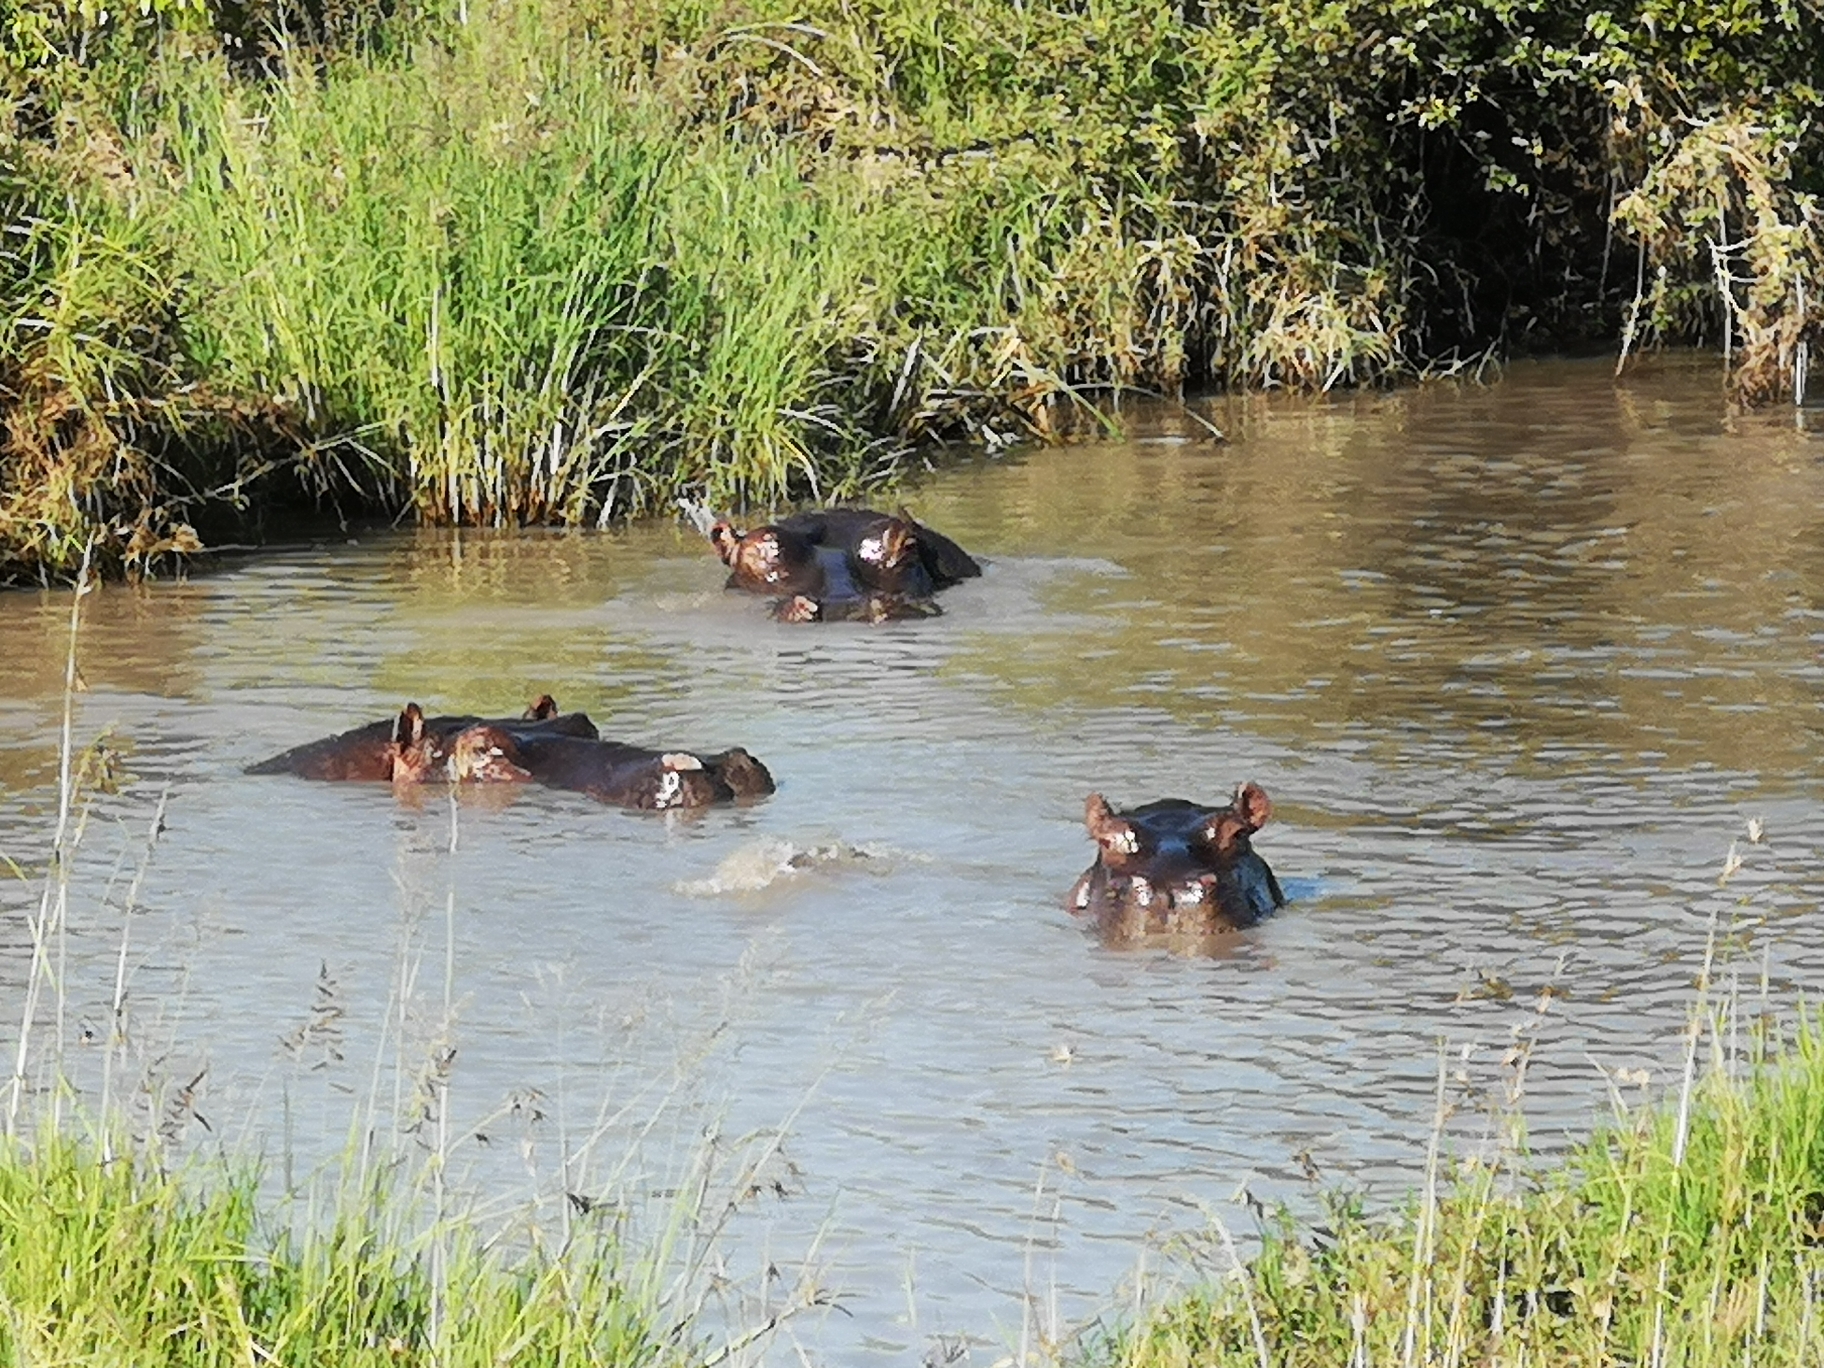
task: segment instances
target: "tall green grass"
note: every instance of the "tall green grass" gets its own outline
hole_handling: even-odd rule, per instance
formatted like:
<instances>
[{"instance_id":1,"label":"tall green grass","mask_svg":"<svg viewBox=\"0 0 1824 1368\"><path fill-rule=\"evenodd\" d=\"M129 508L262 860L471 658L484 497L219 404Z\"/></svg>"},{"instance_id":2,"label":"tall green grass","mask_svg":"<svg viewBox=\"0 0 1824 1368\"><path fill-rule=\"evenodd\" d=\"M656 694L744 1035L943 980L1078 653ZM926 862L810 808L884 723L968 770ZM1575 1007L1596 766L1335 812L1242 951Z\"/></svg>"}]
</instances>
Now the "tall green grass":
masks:
<instances>
[{"instance_id":1,"label":"tall green grass","mask_svg":"<svg viewBox=\"0 0 1824 1368\"><path fill-rule=\"evenodd\" d=\"M922 443L1044 434L1123 388L1178 394L1189 383L1322 388L1447 368L1502 348L1705 339L1723 345L1739 395L1762 399L1800 384L1824 289L1818 29L1786 0L1634 0L1624 13L1588 5L1518 11L1496 0L1095 0L235 0L209 12L166 0L138 16L0 0L0 28L32 37L0 53L0 287L0 574L69 573L83 544L130 566L195 544L200 521L330 497L341 510L468 522L593 522L668 506L681 493L728 505L857 494L893 477Z\"/></svg>"},{"instance_id":2,"label":"tall green grass","mask_svg":"<svg viewBox=\"0 0 1824 1368\"><path fill-rule=\"evenodd\" d=\"M945 432L993 409L993 394L1038 401L1062 390L1095 349L1064 326L1111 340L1120 350L1112 375L1138 384L1150 368L1131 356L1146 325L1122 280L1140 269L1120 235L1040 176L965 163L935 176L893 168L805 164L794 148L691 136L686 121L609 64L564 60L562 47L514 47L525 13L506 8L404 58L347 57L255 87L227 86L206 62L160 69L163 104L130 141L160 148L177 170L165 211L179 275L192 285L182 308L189 352L231 391L271 395L311 430L337 434L310 454L377 499L409 500L426 520L584 522L659 507L689 489L722 504L768 504L797 494L853 495L888 473L907 436ZM1087 301L1067 300L1059 272L1109 282ZM1083 258L1043 264L1053 247Z\"/></svg>"},{"instance_id":3,"label":"tall green grass","mask_svg":"<svg viewBox=\"0 0 1824 1368\"><path fill-rule=\"evenodd\" d=\"M1243 1265L1229 1252L1225 1275L1084 1343L1076 1361L1113 1368L1187 1368L1191 1365L1522 1364L1711 1366L1816 1363L1824 1345L1824 1022L1807 1014L1778 1049L1762 1033L1744 1057L1714 1053L1710 1064L1661 1106L1621 1117L1557 1163L1541 1164L1512 1149L1436 1168L1422 1195L1398 1212L1369 1212L1357 1201L1339 1198L1316 1230L1282 1216L1267 1226L1258 1255Z\"/></svg>"},{"instance_id":4,"label":"tall green grass","mask_svg":"<svg viewBox=\"0 0 1824 1368\"><path fill-rule=\"evenodd\" d=\"M168 1174L139 1151L111 1158L76 1140L48 1133L30 1144L10 1141L0 1147L0 1362L12 1365L67 1363L138 1365L397 1365L600 1364L621 1368L693 1361L702 1352L661 1321L610 1227L584 1223L560 1249L531 1247L515 1255L488 1248L473 1225L461 1220L426 1225L401 1219L408 1205L378 1187L346 1197L339 1209L276 1227L254 1172L221 1165Z\"/></svg>"},{"instance_id":5,"label":"tall green grass","mask_svg":"<svg viewBox=\"0 0 1824 1368\"><path fill-rule=\"evenodd\" d=\"M352 63L291 76L264 88L234 88L208 67L179 70L156 132L170 130L180 181L166 209L192 295L184 312L195 355L230 388L271 395L331 440L325 448L379 501L409 499L426 518L467 522L580 521L603 511L630 444L649 436L657 404L643 391L676 345L662 308L660 186L669 175L670 153L616 105L592 105L589 88L459 68L448 54L429 53L418 63Z\"/></svg>"},{"instance_id":6,"label":"tall green grass","mask_svg":"<svg viewBox=\"0 0 1824 1368\"><path fill-rule=\"evenodd\" d=\"M426 520L589 522L663 506L686 489L727 504L774 503L798 492L851 495L885 474L901 446L882 412L896 386L904 413L916 412L933 385L929 365L907 367L915 339L934 328L952 349L1004 272L1000 239L985 247L984 287L954 299L959 264L920 216L847 176L808 179L790 151L686 138L672 110L631 92L611 67L502 48L505 19L403 60L348 58L256 88L226 86L208 66L172 68L163 106L133 142L163 148L179 173L164 208L179 274L192 285L182 311L189 350L229 390L271 395L311 430L332 434L306 459L336 462L338 476L380 500L409 500Z\"/></svg>"},{"instance_id":7,"label":"tall green grass","mask_svg":"<svg viewBox=\"0 0 1824 1368\"><path fill-rule=\"evenodd\" d=\"M85 558L70 613L56 802L45 831L41 895L24 921L30 949L0 1116L0 1365L421 1365L584 1364L620 1368L724 1362L824 1296L810 1283L779 1297L774 1286L758 1325L722 1318L713 1333L702 1311L709 1296L731 1288L718 1258L721 1232L757 1188L759 1169L777 1158L776 1139L686 1145L668 1161L674 1184L656 1195L622 1180L627 1155L596 1165L609 1120L581 1137L566 1133L554 1215L532 1207L510 1212L485 1192L449 1180L450 1160L468 1134L452 1134L449 1097L455 1058L453 891L446 900L441 1017L433 1037L409 1042L404 1030L425 948L408 902L396 978L366 1097L351 1104L346 1150L294 1187L287 1102L282 1182L224 1146L197 1111L196 1080L175 1084L130 1003L132 938L142 884L165 829L169 792L152 807L135 871L117 868L102 900L119 916L112 999L103 1030L78 1034L69 975L73 918L95 911L71 897L86 832L117 789L102 746L79 752L73 724L84 596L95 584ZM326 968L312 1019L286 1040L293 1049L337 1039L340 1008ZM651 1133L668 1110L661 1096L636 1131ZM0 851L0 867L23 879L21 867ZM381 1096L389 1062L393 1076L390 1106Z\"/></svg>"}]
</instances>

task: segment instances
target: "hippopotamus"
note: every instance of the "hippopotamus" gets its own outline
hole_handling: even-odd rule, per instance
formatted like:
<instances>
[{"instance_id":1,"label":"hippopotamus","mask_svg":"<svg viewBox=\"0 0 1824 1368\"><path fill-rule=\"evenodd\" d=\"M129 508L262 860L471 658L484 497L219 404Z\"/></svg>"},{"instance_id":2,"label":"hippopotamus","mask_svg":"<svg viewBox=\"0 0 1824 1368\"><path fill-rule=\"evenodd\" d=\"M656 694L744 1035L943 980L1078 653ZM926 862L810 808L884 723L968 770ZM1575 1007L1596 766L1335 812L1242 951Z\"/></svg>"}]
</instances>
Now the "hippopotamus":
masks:
<instances>
[{"instance_id":1,"label":"hippopotamus","mask_svg":"<svg viewBox=\"0 0 1824 1368\"><path fill-rule=\"evenodd\" d=\"M1263 788L1245 782L1227 806L1213 807L1179 799L1163 799L1117 813L1099 793L1088 796L1085 812L1086 828L1099 847L1097 860L1078 880L1067 900L1073 914L1093 916L1098 931L1108 940L1130 940L1157 933L1207 935L1252 926L1285 904L1283 892L1265 860L1251 848L1250 837L1271 818L1272 804Z\"/></svg>"},{"instance_id":2,"label":"hippopotamus","mask_svg":"<svg viewBox=\"0 0 1824 1368\"><path fill-rule=\"evenodd\" d=\"M982 567L955 542L920 523L903 511L895 515L855 507L805 511L744 532L725 520L715 521L706 532L722 561L731 568L728 587L774 597L773 615L781 621L863 620L872 622L939 615L933 596L938 590L979 575Z\"/></svg>"},{"instance_id":3,"label":"hippopotamus","mask_svg":"<svg viewBox=\"0 0 1824 1368\"><path fill-rule=\"evenodd\" d=\"M420 780L444 777L456 782L538 782L548 786L580 792L605 803L642 810L690 808L771 794L775 785L766 767L742 747L706 755L683 751L659 752L615 741L558 735L483 723L464 729L451 739L440 765L426 752L401 746L396 753L394 780Z\"/></svg>"},{"instance_id":4,"label":"hippopotamus","mask_svg":"<svg viewBox=\"0 0 1824 1368\"><path fill-rule=\"evenodd\" d=\"M315 780L385 782L393 778L402 749L434 758L426 763L440 763L448 741L466 728L487 722L518 734L563 736L595 740L600 733L584 713L561 714L550 695L540 695L519 719L485 719L471 715L426 718L415 702L410 704L394 719L376 722L293 748L247 768L249 774L288 774Z\"/></svg>"}]
</instances>

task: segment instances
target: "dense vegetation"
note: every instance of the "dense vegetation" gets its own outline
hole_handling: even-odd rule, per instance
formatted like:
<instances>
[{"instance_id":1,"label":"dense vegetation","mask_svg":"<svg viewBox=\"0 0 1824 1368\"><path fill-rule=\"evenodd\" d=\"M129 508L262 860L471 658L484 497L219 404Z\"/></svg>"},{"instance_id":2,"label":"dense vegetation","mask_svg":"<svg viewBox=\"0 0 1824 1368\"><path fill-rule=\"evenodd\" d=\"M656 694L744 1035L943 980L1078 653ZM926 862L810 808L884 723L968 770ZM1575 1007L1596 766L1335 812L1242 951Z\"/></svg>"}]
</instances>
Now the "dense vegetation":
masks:
<instances>
[{"instance_id":1,"label":"dense vegetation","mask_svg":"<svg viewBox=\"0 0 1824 1368\"><path fill-rule=\"evenodd\" d=\"M1692 340L1726 347L1742 398L1787 393L1824 284L1819 111L1824 38L1813 0L1630 0L1545 6L1485 0L158 0L114 11L92 0L0 0L0 576L65 574L92 538L117 566L191 548L222 519L308 504L442 520L587 523L658 507L685 490L727 505L856 492L890 476L921 441L1051 431L1122 386L1174 393L1187 384L1321 387L1446 366L1496 350Z\"/></svg>"}]
</instances>

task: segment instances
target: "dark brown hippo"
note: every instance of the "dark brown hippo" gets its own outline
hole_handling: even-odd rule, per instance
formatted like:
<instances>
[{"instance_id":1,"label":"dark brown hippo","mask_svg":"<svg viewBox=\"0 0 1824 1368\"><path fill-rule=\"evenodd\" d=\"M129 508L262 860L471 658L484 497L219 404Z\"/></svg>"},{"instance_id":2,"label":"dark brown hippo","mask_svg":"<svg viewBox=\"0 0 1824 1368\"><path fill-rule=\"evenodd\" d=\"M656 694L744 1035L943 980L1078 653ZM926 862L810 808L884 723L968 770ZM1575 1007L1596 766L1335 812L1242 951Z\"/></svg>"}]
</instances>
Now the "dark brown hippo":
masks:
<instances>
[{"instance_id":1,"label":"dark brown hippo","mask_svg":"<svg viewBox=\"0 0 1824 1368\"><path fill-rule=\"evenodd\" d=\"M600 734L584 713L561 714L550 695L541 695L520 718L489 720L470 715L426 718L416 703L409 704L396 718L371 724L293 748L247 768L249 774L288 774L315 780L385 782L393 778L402 751L418 755L426 768L442 763L442 751L450 739L467 728L487 721L517 733L546 734L593 739Z\"/></svg>"},{"instance_id":2,"label":"dark brown hippo","mask_svg":"<svg viewBox=\"0 0 1824 1368\"><path fill-rule=\"evenodd\" d=\"M763 764L741 747L707 755L681 751L660 752L614 741L545 734L481 723L457 734L449 743L446 759L435 773L428 773L417 752L400 748L395 779L447 778L456 782L534 782L583 793L602 802L640 810L688 809L772 794L775 782Z\"/></svg>"},{"instance_id":3,"label":"dark brown hippo","mask_svg":"<svg viewBox=\"0 0 1824 1368\"><path fill-rule=\"evenodd\" d=\"M1089 795L1084 822L1099 848L1097 861L1078 880L1067 901L1073 914L1092 916L1099 932L1109 941L1131 940L1154 934L1209 935L1254 925L1284 904L1285 898L1267 862L1251 848L1250 837L1270 820L1273 805L1265 791L1253 783L1241 785L1228 807L1211 807L1179 799L1159 800L1116 813L1100 794Z\"/></svg>"},{"instance_id":4,"label":"dark brown hippo","mask_svg":"<svg viewBox=\"0 0 1824 1368\"><path fill-rule=\"evenodd\" d=\"M842 620L881 621L938 615L935 592L981 573L981 566L956 543L901 512L897 515L862 509L840 508L805 511L744 532L722 519L708 527L707 537L731 572L728 587L774 597L773 615L784 621Z\"/></svg>"}]
</instances>

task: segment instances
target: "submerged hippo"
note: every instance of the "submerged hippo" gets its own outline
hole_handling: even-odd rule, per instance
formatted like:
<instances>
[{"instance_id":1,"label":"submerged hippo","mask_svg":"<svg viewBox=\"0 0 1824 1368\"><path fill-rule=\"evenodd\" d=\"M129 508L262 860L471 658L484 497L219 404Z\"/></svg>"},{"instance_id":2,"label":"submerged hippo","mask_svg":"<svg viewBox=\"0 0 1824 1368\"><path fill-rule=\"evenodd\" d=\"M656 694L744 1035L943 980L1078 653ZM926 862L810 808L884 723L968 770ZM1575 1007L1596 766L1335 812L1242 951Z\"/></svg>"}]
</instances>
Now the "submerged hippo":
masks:
<instances>
[{"instance_id":1,"label":"submerged hippo","mask_svg":"<svg viewBox=\"0 0 1824 1368\"><path fill-rule=\"evenodd\" d=\"M376 722L293 748L247 768L249 774L287 774L315 780L385 782L392 778L402 749L423 755L429 764L440 764L448 741L466 728L486 722L517 734L562 736L595 739L600 733L584 713L561 714L550 695L540 695L520 718L485 719L471 715L426 718L414 702L392 720Z\"/></svg>"},{"instance_id":2,"label":"submerged hippo","mask_svg":"<svg viewBox=\"0 0 1824 1368\"><path fill-rule=\"evenodd\" d=\"M613 741L534 733L482 723L458 733L449 743L446 760L433 772L415 751L399 750L395 779L447 778L456 782L534 782L583 793L605 803L642 810L689 808L767 795L774 791L774 781L765 766L742 747L707 755L681 751L661 752Z\"/></svg>"},{"instance_id":3,"label":"submerged hippo","mask_svg":"<svg viewBox=\"0 0 1824 1368\"><path fill-rule=\"evenodd\" d=\"M873 622L936 615L941 611L932 598L938 590L979 575L982 567L956 543L902 513L895 515L863 509L841 508L802 512L746 532L722 519L706 529L710 541L730 571L728 587L774 597L773 615L783 621L858 620Z\"/></svg>"},{"instance_id":4,"label":"submerged hippo","mask_svg":"<svg viewBox=\"0 0 1824 1368\"><path fill-rule=\"evenodd\" d=\"M1156 933L1203 935L1252 926L1284 904L1284 895L1266 861L1251 848L1250 837L1271 818L1272 804L1264 790L1251 783L1241 785L1228 807L1211 807L1177 799L1161 800L1116 813L1100 794L1091 794L1086 803L1085 826L1100 848L1096 862L1077 880L1067 904L1074 914L1092 916L1100 933L1109 940L1129 940Z\"/></svg>"}]
</instances>

